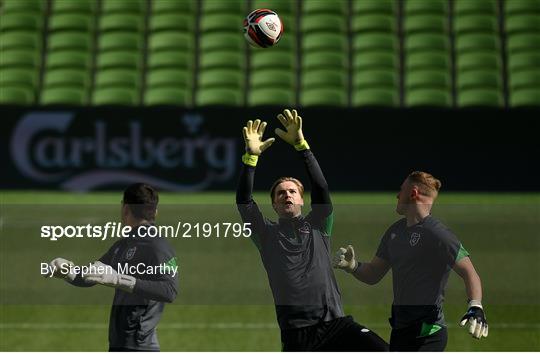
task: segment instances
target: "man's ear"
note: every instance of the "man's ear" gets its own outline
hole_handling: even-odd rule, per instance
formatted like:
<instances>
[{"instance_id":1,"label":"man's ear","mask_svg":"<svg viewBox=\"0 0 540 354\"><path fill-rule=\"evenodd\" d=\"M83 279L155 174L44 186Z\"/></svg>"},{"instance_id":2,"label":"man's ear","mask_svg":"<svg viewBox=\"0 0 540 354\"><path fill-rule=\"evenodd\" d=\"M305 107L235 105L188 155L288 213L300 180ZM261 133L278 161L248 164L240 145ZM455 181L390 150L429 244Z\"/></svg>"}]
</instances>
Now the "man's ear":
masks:
<instances>
[{"instance_id":1,"label":"man's ear","mask_svg":"<svg viewBox=\"0 0 540 354\"><path fill-rule=\"evenodd\" d=\"M417 200L419 198L420 194L420 192L417 186L413 186L411 189L411 191L410 196L411 200Z\"/></svg>"}]
</instances>

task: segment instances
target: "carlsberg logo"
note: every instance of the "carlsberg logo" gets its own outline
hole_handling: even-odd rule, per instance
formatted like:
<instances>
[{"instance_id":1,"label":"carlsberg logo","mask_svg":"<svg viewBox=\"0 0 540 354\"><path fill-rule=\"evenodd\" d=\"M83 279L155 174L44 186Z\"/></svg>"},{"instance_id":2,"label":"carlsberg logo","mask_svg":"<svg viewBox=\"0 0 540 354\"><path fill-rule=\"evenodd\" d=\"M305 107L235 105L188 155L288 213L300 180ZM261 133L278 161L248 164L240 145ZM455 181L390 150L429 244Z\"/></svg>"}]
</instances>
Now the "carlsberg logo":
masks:
<instances>
[{"instance_id":1,"label":"carlsberg logo","mask_svg":"<svg viewBox=\"0 0 540 354\"><path fill-rule=\"evenodd\" d=\"M180 137L166 129L160 136L145 136L143 124L138 121L130 121L114 134L110 132L110 121L97 120L92 122L92 128L82 136L67 133L74 120L74 112L32 112L22 117L15 129L10 142L11 156L19 172L24 176L38 182L60 184L63 188L71 190L88 190L107 185L119 185L123 186L127 183L144 182L152 184L159 188L173 190L198 190L207 188L212 182L229 180L234 174L236 150L235 139L212 137L198 131L202 121L199 116L185 116L178 124L177 135L189 133L189 135ZM177 178L171 182L150 174L154 170L163 170L173 169ZM181 179L187 175L199 176L186 181ZM119 122L115 122L116 129Z\"/></svg>"}]
</instances>

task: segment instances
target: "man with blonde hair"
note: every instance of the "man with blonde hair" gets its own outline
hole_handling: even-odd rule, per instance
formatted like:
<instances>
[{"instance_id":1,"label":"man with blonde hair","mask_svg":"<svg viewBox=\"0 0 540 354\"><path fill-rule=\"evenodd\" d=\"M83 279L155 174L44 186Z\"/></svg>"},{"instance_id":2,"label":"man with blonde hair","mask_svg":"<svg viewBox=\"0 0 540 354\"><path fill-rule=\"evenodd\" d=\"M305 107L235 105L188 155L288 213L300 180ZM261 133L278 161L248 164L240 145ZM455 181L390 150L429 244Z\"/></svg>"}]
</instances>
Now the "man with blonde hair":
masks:
<instances>
[{"instance_id":1,"label":"man with blonde hair","mask_svg":"<svg viewBox=\"0 0 540 354\"><path fill-rule=\"evenodd\" d=\"M396 212L404 217L389 227L382 238L376 254L370 262L360 262L355 259L354 250L351 245L338 251L333 261L334 267L347 271L360 281L372 285L378 283L392 268L394 298L390 323L392 327L390 342L390 351L443 351L447 342L447 334L443 311L444 292L451 268L461 276L464 282L469 303L467 312L461 319L460 325L469 324L469 331L473 337L479 339L488 335L488 326L481 303L482 297L481 281L470 259L469 254L451 231L430 213L442 183L427 172L414 171L405 179L398 194Z\"/></svg>"}]
</instances>

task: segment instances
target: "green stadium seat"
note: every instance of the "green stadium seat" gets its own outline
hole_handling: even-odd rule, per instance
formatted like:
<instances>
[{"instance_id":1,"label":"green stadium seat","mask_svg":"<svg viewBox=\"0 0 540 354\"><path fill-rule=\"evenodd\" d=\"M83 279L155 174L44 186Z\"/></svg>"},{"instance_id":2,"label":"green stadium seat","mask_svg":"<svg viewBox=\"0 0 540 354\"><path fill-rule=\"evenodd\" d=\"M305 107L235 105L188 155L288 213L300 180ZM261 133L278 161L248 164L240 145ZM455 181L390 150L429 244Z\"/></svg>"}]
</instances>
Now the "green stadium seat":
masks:
<instances>
[{"instance_id":1,"label":"green stadium seat","mask_svg":"<svg viewBox=\"0 0 540 354\"><path fill-rule=\"evenodd\" d=\"M255 89L256 88L262 89L267 88L287 88L292 89L296 87L296 73L294 72L283 70L277 70L267 70L255 71L251 73L250 80L250 87Z\"/></svg>"},{"instance_id":2,"label":"green stadium seat","mask_svg":"<svg viewBox=\"0 0 540 354\"><path fill-rule=\"evenodd\" d=\"M124 106L139 105L139 95L137 90L127 86L122 88L118 87L108 88L98 88L93 91L92 100L92 105L119 105Z\"/></svg>"},{"instance_id":3,"label":"green stadium seat","mask_svg":"<svg viewBox=\"0 0 540 354\"><path fill-rule=\"evenodd\" d=\"M144 104L149 106L168 105L173 105L178 106L187 107L191 105L191 91L179 88L156 88L154 89L150 88L146 90L144 97Z\"/></svg>"},{"instance_id":4,"label":"green stadium seat","mask_svg":"<svg viewBox=\"0 0 540 354\"><path fill-rule=\"evenodd\" d=\"M139 88L141 85L141 73L135 70L119 69L110 69L106 70L101 70L96 72L95 81L94 85L95 89L101 89L115 87L126 87Z\"/></svg>"},{"instance_id":5,"label":"green stadium seat","mask_svg":"<svg viewBox=\"0 0 540 354\"><path fill-rule=\"evenodd\" d=\"M410 15L423 13L436 14L446 16L448 11L448 2L445 0L428 0L430 1L422 0L406 0L404 6L404 13L406 16Z\"/></svg>"},{"instance_id":6,"label":"green stadium seat","mask_svg":"<svg viewBox=\"0 0 540 354\"><path fill-rule=\"evenodd\" d=\"M149 42L149 48L150 52L165 51L175 50L184 51L190 51L194 49L194 39L193 35L185 33L169 32L159 32L150 35Z\"/></svg>"},{"instance_id":7,"label":"green stadium seat","mask_svg":"<svg viewBox=\"0 0 540 354\"><path fill-rule=\"evenodd\" d=\"M0 68L16 67L27 68L36 68L40 66L41 60L40 54L38 51L30 50L14 50L3 51L0 55Z\"/></svg>"},{"instance_id":8,"label":"green stadium seat","mask_svg":"<svg viewBox=\"0 0 540 354\"><path fill-rule=\"evenodd\" d=\"M87 104L87 94L85 90L79 87L56 87L54 88L44 88L41 92L40 100L40 104L45 105L83 105Z\"/></svg>"},{"instance_id":9,"label":"green stadium seat","mask_svg":"<svg viewBox=\"0 0 540 354\"><path fill-rule=\"evenodd\" d=\"M143 38L141 34L130 32L106 32L101 34L100 34L98 42L99 52L113 51L141 51L143 48Z\"/></svg>"},{"instance_id":10,"label":"green stadium seat","mask_svg":"<svg viewBox=\"0 0 540 354\"><path fill-rule=\"evenodd\" d=\"M450 107L452 104L452 98L450 92L447 90L425 89L423 87L422 89L408 90L405 94L405 105L408 107L419 107L423 106L436 107Z\"/></svg>"},{"instance_id":11,"label":"green stadium seat","mask_svg":"<svg viewBox=\"0 0 540 354\"><path fill-rule=\"evenodd\" d=\"M463 72L471 70L487 69L497 71L502 67L502 63L500 53L496 52L468 52L456 56L456 67L458 72Z\"/></svg>"},{"instance_id":12,"label":"green stadium seat","mask_svg":"<svg viewBox=\"0 0 540 354\"><path fill-rule=\"evenodd\" d=\"M517 72L523 70L527 70L536 68L540 68L540 51L536 50L536 51L517 53L519 54L510 55L508 58L508 67L510 72Z\"/></svg>"},{"instance_id":13,"label":"green stadium seat","mask_svg":"<svg viewBox=\"0 0 540 354\"><path fill-rule=\"evenodd\" d=\"M193 75L189 72L185 70L179 69L159 69L157 70L152 70L147 73L146 81L147 87L152 88L162 87L179 88L183 89L192 87L193 81Z\"/></svg>"},{"instance_id":14,"label":"green stadium seat","mask_svg":"<svg viewBox=\"0 0 540 354\"><path fill-rule=\"evenodd\" d=\"M198 79L198 86L201 88L225 87L226 88L242 88L244 85L244 76L241 71L231 70L213 69L211 70L204 70L199 72Z\"/></svg>"},{"instance_id":15,"label":"green stadium seat","mask_svg":"<svg viewBox=\"0 0 540 354\"><path fill-rule=\"evenodd\" d=\"M380 14L385 14L393 16L396 11L396 2L393 0L363 0L361 1L352 1L352 9L354 14L359 15L369 14L373 13Z\"/></svg>"},{"instance_id":16,"label":"green stadium seat","mask_svg":"<svg viewBox=\"0 0 540 354\"><path fill-rule=\"evenodd\" d=\"M430 88L444 90L449 90L452 86L451 77L449 71L437 71L433 69L429 70L407 71L405 78L405 86L407 91L418 89L428 89Z\"/></svg>"},{"instance_id":17,"label":"green stadium seat","mask_svg":"<svg viewBox=\"0 0 540 354\"><path fill-rule=\"evenodd\" d=\"M100 16L99 23L99 29L102 33L110 31L141 32L144 28L144 19L142 16L131 14L120 14L114 13L112 14L104 14Z\"/></svg>"},{"instance_id":18,"label":"green stadium seat","mask_svg":"<svg viewBox=\"0 0 540 354\"><path fill-rule=\"evenodd\" d=\"M396 70L392 70L372 69L372 70L353 73L353 88L357 90L359 89L376 88L381 88L388 89L397 88L399 84L398 74Z\"/></svg>"},{"instance_id":19,"label":"green stadium seat","mask_svg":"<svg viewBox=\"0 0 540 354\"><path fill-rule=\"evenodd\" d=\"M536 0L508 0L504 2L504 9L506 16L517 14L521 14L540 13L540 1Z\"/></svg>"},{"instance_id":20,"label":"green stadium seat","mask_svg":"<svg viewBox=\"0 0 540 354\"><path fill-rule=\"evenodd\" d=\"M371 88L367 89L355 90L352 95L352 106L355 107L394 107L399 105L399 97L396 89L386 88Z\"/></svg>"},{"instance_id":21,"label":"green stadium seat","mask_svg":"<svg viewBox=\"0 0 540 354\"><path fill-rule=\"evenodd\" d=\"M101 10L103 14L119 13L126 14L143 14L146 10L146 1L142 0L131 0L127 1L109 0L102 0L102 6Z\"/></svg>"},{"instance_id":22,"label":"green stadium seat","mask_svg":"<svg viewBox=\"0 0 540 354\"><path fill-rule=\"evenodd\" d=\"M287 50L290 51L296 50L297 46L297 40L296 36L291 33L289 33L286 35L281 37L277 44L274 45L274 47L265 49L266 52L273 51ZM256 50L261 50L257 48Z\"/></svg>"},{"instance_id":23,"label":"green stadium seat","mask_svg":"<svg viewBox=\"0 0 540 354\"><path fill-rule=\"evenodd\" d=\"M118 69L122 68L139 70L142 66L142 53L131 51L114 51L110 52L98 53L96 60L96 66L99 70L116 68Z\"/></svg>"},{"instance_id":24,"label":"green stadium seat","mask_svg":"<svg viewBox=\"0 0 540 354\"><path fill-rule=\"evenodd\" d=\"M228 50L232 50L243 51L246 45L246 41L240 34L218 33L210 33L208 34L204 34L200 36L200 48L201 52L207 52L219 50L221 51Z\"/></svg>"},{"instance_id":25,"label":"green stadium seat","mask_svg":"<svg viewBox=\"0 0 540 354\"><path fill-rule=\"evenodd\" d=\"M353 56L353 67L355 71L362 70L367 70L376 68L387 69L394 69L398 67L399 59L395 54L386 52L367 52L355 53Z\"/></svg>"},{"instance_id":26,"label":"green stadium seat","mask_svg":"<svg viewBox=\"0 0 540 354\"><path fill-rule=\"evenodd\" d=\"M226 14L212 13L210 14L205 14L200 18L199 29L201 33L216 32L221 32L219 33L227 32L238 33L244 17L244 14Z\"/></svg>"},{"instance_id":27,"label":"green stadium seat","mask_svg":"<svg viewBox=\"0 0 540 354\"><path fill-rule=\"evenodd\" d=\"M315 14L319 13L330 14L334 14L342 16L346 15L348 12L347 5L346 1L342 0L325 1L315 0L303 0L302 5L302 10L303 14Z\"/></svg>"},{"instance_id":28,"label":"green stadium seat","mask_svg":"<svg viewBox=\"0 0 540 354\"><path fill-rule=\"evenodd\" d=\"M50 19L48 25L49 31L53 32L62 31L89 32L93 30L94 24L94 18L86 15L76 14L60 14L58 15L53 15Z\"/></svg>"},{"instance_id":29,"label":"green stadium seat","mask_svg":"<svg viewBox=\"0 0 540 354\"><path fill-rule=\"evenodd\" d=\"M535 88L533 89L523 89L512 91L510 93L510 106L515 107L540 107L540 88Z\"/></svg>"},{"instance_id":30,"label":"green stadium seat","mask_svg":"<svg viewBox=\"0 0 540 354\"><path fill-rule=\"evenodd\" d=\"M425 52L407 53L405 57L405 64L406 72L410 71L419 70L440 69L445 70L449 70L451 66L451 60L449 54L442 52L438 51L431 52Z\"/></svg>"},{"instance_id":31,"label":"green stadium seat","mask_svg":"<svg viewBox=\"0 0 540 354\"><path fill-rule=\"evenodd\" d=\"M202 52L199 58L199 68L203 69L222 68L241 69L245 68L245 60L246 58L244 52L232 51L215 51L208 54Z\"/></svg>"},{"instance_id":32,"label":"green stadium seat","mask_svg":"<svg viewBox=\"0 0 540 354\"><path fill-rule=\"evenodd\" d=\"M510 34L523 33L540 33L540 15L536 14L536 15L530 14L532 15L516 15L506 18L505 27L506 33Z\"/></svg>"},{"instance_id":33,"label":"green stadium seat","mask_svg":"<svg viewBox=\"0 0 540 354\"><path fill-rule=\"evenodd\" d=\"M344 34L347 30L347 25L345 17L333 14L311 14L309 15L303 15L301 22L301 31L305 33L323 32Z\"/></svg>"},{"instance_id":34,"label":"green stadium seat","mask_svg":"<svg viewBox=\"0 0 540 354\"><path fill-rule=\"evenodd\" d=\"M470 15L465 16L459 16L454 18L454 32L459 35L472 32L479 33L494 34L498 33L498 19L494 16Z\"/></svg>"},{"instance_id":35,"label":"green stadium seat","mask_svg":"<svg viewBox=\"0 0 540 354\"><path fill-rule=\"evenodd\" d=\"M47 70L64 68L65 69L89 69L92 64L92 59L90 53L82 51L75 51L70 50L66 51L55 51L47 54L46 59L46 66Z\"/></svg>"},{"instance_id":36,"label":"green stadium seat","mask_svg":"<svg viewBox=\"0 0 540 354\"><path fill-rule=\"evenodd\" d=\"M196 12L197 5L197 0L161 0L159 1L151 1L153 15L154 14L184 14L189 15Z\"/></svg>"},{"instance_id":37,"label":"green stadium seat","mask_svg":"<svg viewBox=\"0 0 540 354\"><path fill-rule=\"evenodd\" d=\"M348 66L348 57L343 53L335 52L337 53L327 52L316 52L314 53L306 53L302 58L302 68L305 69L335 68L337 69L341 68L346 69Z\"/></svg>"},{"instance_id":38,"label":"green stadium seat","mask_svg":"<svg viewBox=\"0 0 540 354\"><path fill-rule=\"evenodd\" d=\"M251 8L254 9L265 8L270 9L276 12L281 16L283 14L290 15L296 13L296 2L288 0L252 0L252 4Z\"/></svg>"},{"instance_id":39,"label":"green stadium seat","mask_svg":"<svg viewBox=\"0 0 540 354\"><path fill-rule=\"evenodd\" d=\"M28 0L24 1L18 0L4 0L2 6L2 13L5 14L17 12L28 14L31 13L42 13L45 7L46 3L42 0Z\"/></svg>"},{"instance_id":40,"label":"green stadium seat","mask_svg":"<svg viewBox=\"0 0 540 354\"><path fill-rule=\"evenodd\" d=\"M516 72L516 73L511 72L509 76L509 86L511 90L528 89L537 88L535 89L540 89L540 66L532 70ZM540 105L540 102L537 103Z\"/></svg>"},{"instance_id":41,"label":"green stadium seat","mask_svg":"<svg viewBox=\"0 0 540 354\"><path fill-rule=\"evenodd\" d=\"M475 88L480 89L498 89L502 87L502 82L500 73L497 71L478 70L480 71L470 71L457 74L456 86L458 91Z\"/></svg>"},{"instance_id":42,"label":"green stadium seat","mask_svg":"<svg viewBox=\"0 0 540 354\"><path fill-rule=\"evenodd\" d=\"M355 16L351 20L351 28L353 33L360 32L378 32L395 33L396 27L396 17L388 15L373 14L361 15L360 14Z\"/></svg>"},{"instance_id":43,"label":"green stadium seat","mask_svg":"<svg viewBox=\"0 0 540 354\"><path fill-rule=\"evenodd\" d=\"M510 56L520 52L527 52L536 51L540 50L540 34L516 34L508 36L507 43L507 50Z\"/></svg>"},{"instance_id":44,"label":"green stadium seat","mask_svg":"<svg viewBox=\"0 0 540 354\"><path fill-rule=\"evenodd\" d=\"M473 1L469 0L454 0L454 12L457 16L473 14L480 15L497 15L497 4L496 0L477 0Z\"/></svg>"},{"instance_id":45,"label":"green stadium seat","mask_svg":"<svg viewBox=\"0 0 540 354\"><path fill-rule=\"evenodd\" d=\"M449 41L449 37L445 35L441 34L428 34L421 33L409 35L405 39L405 48L408 53L424 51L439 51L444 52L449 50L450 46Z\"/></svg>"},{"instance_id":46,"label":"green stadium seat","mask_svg":"<svg viewBox=\"0 0 540 354\"><path fill-rule=\"evenodd\" d=\"M467 52L477 52L482 51L484 52L489 51L498 52L500 49L500 40L499 36L487 34L465 34L457 36L455 44L455 48L457 53L461 54Z\"/></svg>"},{"instance_id":47,"label":"green stadium seat","mask_svg":"<svg viewBox=\"0 0 540 354\"><path fill-rule=\"evenodd\" d=\"M0 92L0 105L8 104L19 105L23 105L30 104L34 102L34 93L32 89L21 87L16 87L3 86Z\"/></svg>"},{"instance_id":48,"label":"green stadium seat","mask_svg":"<svg viewBox=\"0 0 540 354\"><path fill-rule=\"evenodd\" d=\"M68 13L89 14L94 14L96 11L98 1L94 0L75 0L77 1L69 0L54 0L52 4L52 14Z\"/></svg>"},{"instance_id":49,"label":"green stadium seat","mask_svg":"<svg viewBox=\"0 0 540 354\"><path fill-rule=\"evenodd\" d=\"M466 89L458 92L457 99L457 107L499 107L503 106L504 102L503 97L500 91L495 89Z\"/></svg>"},{"instance_id":50,"label":"green stadium seat","mask_svg":"<svg viewBox=\"0 0 540 354\"><path fill-rule=\"evenodd\" d=\"M260 88L258 89L254 88L248 92L248 105L251 106L286 106L291 106L295 104L295 95L293 91L288 91L281 88L278 89L274 88Z\"/></svg>"},{"instance_id":51,"label":"green stadium seat","mask_svg":"<svg viewBox=\"0 0 540 354\"><path fill-rule=\"evenodd\" d=\"M0 15L0 31L16 31L20 30L25 31L41 31L43 28L43 18L41 14L23 13L8 13Z\"/></svg>"},{"instance_id":52,"label":"green stadium seat","mask_svg":"<svg viewBox=\"0 0 540 354\"><path fill-rule=\"evenodd\" d=\"M296 57L293 52L287 51L268 51L256 51L252 53L250 60L250 64L251 68L255 70L271 68L280 68L292 70L296 69Z\"/></svg>"},{"instance_id":53,"label":"green stadium seat","mask_svg":"<svg viewBox=\"0 0 540 354\"><path fill-rule=\"evenodd\" d=\"M225 88L209 88L207 89L200 89L197 93L195 102L197 106L210 106L214 105L225 106L242 106L244 101L243 95L243 91Z\"/></svg>"},{"instance_id":54,"label":"green stadium seat","mask_svg":"<svg viewBox=\"0 0 540 354\"><path fill-rule=\"evenodd\" d=\"M192 15L186 14L173 14L166 13L162 14L156 14L151 16L149 20L149 28L151 32L167 31L171 31L192 32L194 29L194 19Z\"/></svg>"},{"instance_id":55,"label":"green stadium seat","mask_svg":"<svg viewBox=\"0 0 540 354\"><path fill-rule=\"evenodd\" d=\"M79 87L84 88L89 87L90 81L90 76L89 72L85 70L65 69L58 69L54 70L46 70L44 77L44 87L48 88L59 87Z\"/></svg>"},{"instance_id":56,"label":"green stadium seat","mask_svg":"<svg viewBox=\"0 0 540 354\"><path fill-rule=\"evenodd\" d=\"M180 68L188 70L192 70L194 63L194 55L188 52L180 50L174 50L170 51L165 51L155 52L149 53L147 65L149 69L166 68Z\"/></svg>"},{"instance_id":57,"label":"green stadium seat","mask_svg":"<svg viewBox=\"0 0 540 354\"><path fill-rule=\"evenodd\" d=\"M36 50L41 49L42 45L41 37L38 33L26 31L17 31L15 32L12 31L8 32L4 32L0 33L0 50L3 52L7 50L15 49L28 50Z\"/></svg>"},{"instance_id":58,"label":"green stadium seat","mask_svg":"<svg viewBox=\"0 0 540 354\"><path fill-rule=\"evenodd\" d=\"M353 41L352 45L355 52L359 52L361 53L369 51L387 51L391 53L397 51L398 47L398 41L396 36L392 34L387 34L371 33L369 34L359 34L353 37Z\"/></svg>"},{"instance_id":59,"label":"green stadium seat","mask_svg":"<svg viewBox=\"0 0 540 354\"><path fill-rule=\"evenodd\" d=\"M4 69L0 70L0 87L4 88L4 86L16 86L28 88L35 88L37 83L37 72L34 70L17 69L19 68L11 69Z\"/></svg>"},{"instance_id":60,"label":"green stadium seat","mask_svg":"<svg viewBox=\"0 0 540 354\"><path fill-rule=\"evenodd\" d=\"M201 12L204 17L204 14L214 13L227 14L242 14L246 13L245 1L241 0L213 1L215 0L201 0Z\"/></svg>"},{"instance_id":61,"label":"green stadium seat","mask_svg":"<svg viewBox=\"0 0 540 354\"><path fill-rule=\"evenodd\" d=\"M301 82L302 90L306 90L320 88L343 88L347 87L348 83L348 79L347 72L344 70L317 69L317 70L302 70Z\"/></svg>"},{"instance_id":62,"label":"green stadium seat","mask_svg":"<svg viewBox=\"0 0 540 354\"><path fill-rule=\"evenodd\" d=\"M68 50L90 51L92 47L92 39L90 35L85 33L65 32L60 32L56 33L53 33L48 36L48 45L49 51Z\"/></svg>"},{"instance_id":63,"label":"green stadium seat","mask_svg":"<svg viewBox=\"0 0 540 354\"><path fill-rule=\"evenodd\" d=\"M416 33L420 32L433 33L439 33L443 34L448 32L448 20L446 17L427 14L422 14L418 15L406 16L404 19L404 32L408 34Z\"/></svg>"},{"instance_id":64,"label":"green stadium seat","mask_svg":"<svg viewBox=\"0 0 540 354\"><path fill-rule=\"evenodd\" d=\"M348 99L345 90L334 89L328 88L314 88L310 89L305 89L300 92L300 106L330 106L343 107L348 104Z\"/></svg>"}]
</instances>

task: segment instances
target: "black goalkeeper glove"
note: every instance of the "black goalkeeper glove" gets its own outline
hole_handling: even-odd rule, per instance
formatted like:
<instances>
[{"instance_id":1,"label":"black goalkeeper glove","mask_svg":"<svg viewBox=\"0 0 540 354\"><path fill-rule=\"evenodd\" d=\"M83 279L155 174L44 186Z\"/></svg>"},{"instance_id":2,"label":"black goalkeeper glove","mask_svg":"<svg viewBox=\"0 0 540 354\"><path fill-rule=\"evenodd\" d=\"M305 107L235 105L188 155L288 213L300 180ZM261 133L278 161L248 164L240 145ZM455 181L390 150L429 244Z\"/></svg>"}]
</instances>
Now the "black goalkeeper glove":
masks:
<instances>
[{"instance_id":1,"label":"black goalkeeper glove","mask_svg":"<svg viewBox=\"0 0 540 354\"><path fill-rule=\"evenodd\" d=\"M469 302L469 307L467 311L460 321L460 325L464 326L469 322L469 332L474 338L478 339L488 336L488 324L480 301L473 300Z\"/></svg>"}]
</instances>

